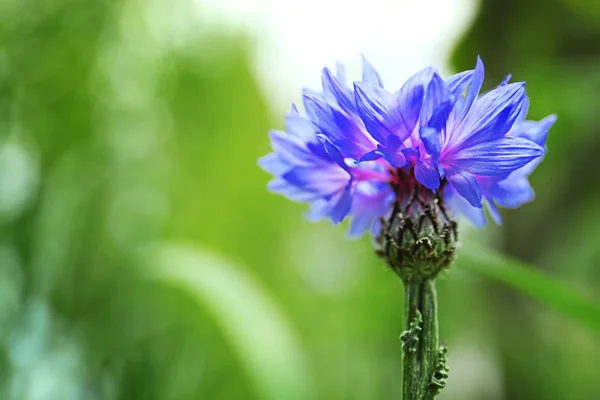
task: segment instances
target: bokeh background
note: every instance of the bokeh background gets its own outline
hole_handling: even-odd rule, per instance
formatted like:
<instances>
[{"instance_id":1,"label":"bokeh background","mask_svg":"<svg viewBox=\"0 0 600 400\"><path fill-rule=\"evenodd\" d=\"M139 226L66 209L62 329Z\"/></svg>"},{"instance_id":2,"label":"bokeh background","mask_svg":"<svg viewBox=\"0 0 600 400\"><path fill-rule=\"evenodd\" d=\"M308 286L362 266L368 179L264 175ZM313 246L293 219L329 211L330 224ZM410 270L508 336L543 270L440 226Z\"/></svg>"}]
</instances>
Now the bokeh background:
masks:
<instances>
[{"instance_id":1,"label":"bokeh background","mask_svg":"<svg viewBox=\"0 0 600 400\"><path fill-rule=\"evenodd\" d=\"M600 328L595 307L600 303L600 181L596 168L600 147L600 2L577 0L371 0L367 2L246 0L95 0L0 0L0 399L16 400L135 399L394 399L401 393L401 332L403 328L403 290L400 281L374 256L369 238L353 241L345 238L342 228L303 220L304 207L267 192L268 175L257 167L256 159L269 151L267 130L283 127L283 116L304 86L317 88L321 68L340 59L357 78L362 51L380 71L387 87L393 89L417 69L433 63L446 74L472 68L479 53L486 64L488 88L508 74L527 83L533 120L554 112L560 116L548 139L549 153L532 178L538 199L520 209L503 211L504 226L475 231L467 224L461 225L463 247L457 266L439 280L441 335L449 344L450 380L440 399L598 399Z\"/></svg>"}]
</instances>

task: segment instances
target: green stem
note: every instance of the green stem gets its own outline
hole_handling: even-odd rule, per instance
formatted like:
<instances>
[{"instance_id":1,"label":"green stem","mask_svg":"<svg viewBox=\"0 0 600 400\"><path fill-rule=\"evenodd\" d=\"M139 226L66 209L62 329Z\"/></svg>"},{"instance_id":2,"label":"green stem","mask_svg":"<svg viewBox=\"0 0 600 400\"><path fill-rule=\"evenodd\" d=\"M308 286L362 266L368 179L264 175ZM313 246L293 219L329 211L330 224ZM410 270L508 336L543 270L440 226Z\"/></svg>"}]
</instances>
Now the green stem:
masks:
<instances>
[{"instance_id":1,"label":"green stem","mask_svg":"<svg viewBox=\"0 0 600 400\"><path fill-rule=\"evenodd\" d=\"M414 400L433 399L439 391L438 387L432 384L433 380L438 369L439 353L437 298L434 279L428 279L419 283L405 282L406 298L406 311L407 331L402 335L404 355L404 373L403 400Z\"/></svg>"},{"instance_id":2,"label":"green stem","mask_svg":"<svg viewBox=\"0 0 600 400\"><path fill-rule=\"evenodd\" d=\"M422 315L420 311L421 291L421 285L413 283L405 283L405 308L406 324L407 330L402 334L404 356L403 365L404 372L403 377L403 400L416 399L420 383L420 367L418 357L420 336L420 332L422 328Z\"/></svg>"}]
</instances>

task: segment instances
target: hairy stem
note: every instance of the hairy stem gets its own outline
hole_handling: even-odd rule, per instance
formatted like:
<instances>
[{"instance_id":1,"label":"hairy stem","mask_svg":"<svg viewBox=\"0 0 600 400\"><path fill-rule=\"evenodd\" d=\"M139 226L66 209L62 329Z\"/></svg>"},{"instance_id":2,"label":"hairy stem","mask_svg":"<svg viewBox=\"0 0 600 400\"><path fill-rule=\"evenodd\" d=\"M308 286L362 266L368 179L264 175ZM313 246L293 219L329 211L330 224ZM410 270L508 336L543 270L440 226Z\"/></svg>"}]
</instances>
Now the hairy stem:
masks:
<instances>
[{"instance_id":1,"label":"hairy stem","mask_svg":"<svg viewBox=\"0 0 600 400\"><path fill-rule=\"evenodd\" d=\"M418 283L405 282L406 296L406 312L407 330L402 334L404 358L403 400L414 400L433 399L438 393L442 385L436 383L439 379L441 369L445 374L447 370L445 363L445 349L444 353L444 359L440 366L441 357L438 334L437 298L435 286L435 280L431 278Z\"/></svg>"},{"instance_id":2,"label":"hairy stem","mask_svg":"<svg viewBox=\"0 0 600 400\"><path fill-rule=\"evenodd\" d=\"M403 366L404 371L403 378L403 400L413 399L417 399L417 393L419 392L421 367L419 361L419 356L420 340L423 320L420 308L422 285L415 283L405 283L406 324L407 330L402 334L401 338L403 342L403 351L404 355Z\"/></svg>"}]
</instances>

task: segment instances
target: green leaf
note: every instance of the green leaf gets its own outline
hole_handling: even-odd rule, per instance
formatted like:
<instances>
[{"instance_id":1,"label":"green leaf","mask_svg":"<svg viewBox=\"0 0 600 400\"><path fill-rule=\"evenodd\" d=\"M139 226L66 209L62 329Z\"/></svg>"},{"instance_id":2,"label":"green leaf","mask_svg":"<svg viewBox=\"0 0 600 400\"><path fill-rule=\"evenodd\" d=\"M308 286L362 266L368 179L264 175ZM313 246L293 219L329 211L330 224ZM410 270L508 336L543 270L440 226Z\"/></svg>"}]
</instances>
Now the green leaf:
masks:
<instances>
[{"instance_id":1,"label":"green leaf","mask_svg":"<svg viewBox=\"0 0 600 400\"><path fill-rule=\"evenodd\" d=\"M164 245L150 251L146 260L153 277L182 290L189 294L210 312L247 371L261 398L273 400L292 398L313 398L307 364L294 330L275 302L248 271L208 252L180 245Z\"/></svg>"},{"instance_id":2,"label":"green leaf","mask_svg":"<svg viewBox=\"0 0 600 400\"><path fill-rule=\"evenodd\" d=\"M520 261L507 257L493 250L470 245L461 249L457 262L457 267L473 272L506 284L559 311L600 334L600 306L598 302L571 288L561 281L545 272L533 268Z\"/></svg>"}]
</instances>

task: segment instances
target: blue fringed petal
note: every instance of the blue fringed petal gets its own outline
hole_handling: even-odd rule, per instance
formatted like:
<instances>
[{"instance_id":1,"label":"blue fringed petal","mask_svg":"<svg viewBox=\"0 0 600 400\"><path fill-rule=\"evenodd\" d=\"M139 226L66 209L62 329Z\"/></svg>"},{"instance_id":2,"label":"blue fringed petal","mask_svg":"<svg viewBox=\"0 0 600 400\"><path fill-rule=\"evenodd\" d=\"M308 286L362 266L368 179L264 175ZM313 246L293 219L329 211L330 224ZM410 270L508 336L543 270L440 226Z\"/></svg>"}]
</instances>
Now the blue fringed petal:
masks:
<instances>
[{"instance_id":1,"label":"blue fringed petal","mask_svg":"<svg viewBox=\"0 0 600 400\"><path fill-rule=\"evenodd\" d=\"M489 176L505 176L518 169L544 154L544 149L532 141L522 138L505 136L504 138L482 143L460 150L453 156L451 165L476 175Z\"/></svg>"},{"instance_id":2,"label":"blue fringed petal","mask_svg":"<svg viewBox=\"0 0 600 400\"><path fill-rule=\"evenodd\" d=\"M446 174L446 178L456 191L470 203L473 207L482 208L482 199L483 195L481 187L473 175L467 172L461 171L454 171Z\"/></svg>"},{"instance_id":3,"label":"blue fringed petal","mask_svg":"<svg viewBox=\"0 0 600 400\"><path fill-rule=\"evenodd\" d=\"M381 78L377 71L373 67L368 61L364 55L362 55L362 80L366 83L376 86L383 87L383 83Z\"/></svg>"}]
</instances>

